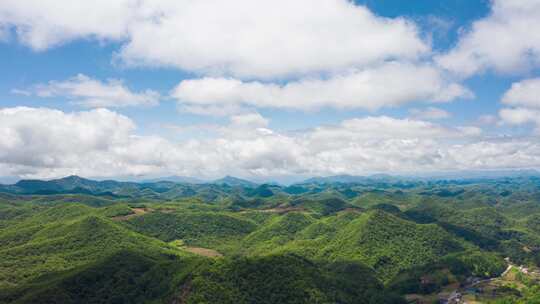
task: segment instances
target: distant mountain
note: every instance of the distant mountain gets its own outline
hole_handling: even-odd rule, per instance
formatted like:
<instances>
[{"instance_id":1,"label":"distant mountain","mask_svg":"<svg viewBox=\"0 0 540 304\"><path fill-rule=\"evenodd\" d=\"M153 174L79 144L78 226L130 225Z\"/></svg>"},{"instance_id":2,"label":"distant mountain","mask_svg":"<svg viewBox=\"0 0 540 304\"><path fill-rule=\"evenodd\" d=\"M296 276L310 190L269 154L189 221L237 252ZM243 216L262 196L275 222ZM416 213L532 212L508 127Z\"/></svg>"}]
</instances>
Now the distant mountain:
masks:
<instances>
[{"instance_id":1,"label":"distant mountain","mask_svg":"<svg viewBox=\"0 0 540 304\"><path fill-rule=\"evenodd\" d=\"M76 176L69 176L64 178L51 180L32 180L34 179L21 180L13 185L7 186L0 186L0 190L4 190L8 192L31 194L43 194L66 193L77 193L96 194L103 193L120 189L133 188L137 187L137 184L132 182L120 182L111 180L99 181L92 180Z\"/></svg>"},{"instance_id":2,"label":"distant mountain","mask_svg":"<svg viewBox=\"0 0 540 304\"><path fill-rule=\"evenodd\" d=\"M377 174L366 176L340 175L321 177L315 177L307 179L297 184L321 184L344 183L359 183L382 182L411 182L426 181L449 180L461 180L484 179L514 178L525 177L540 177L540 172L533 169L524 169L522 170L472 170L449 172L436 172L420 174L410 174L397 176L385 174Z\"/></svg>"},{"instance_id":3,"label":"distant mountain","mask_svg":"<svg viewBox=\"0 0 540 304\"><path fill-rule=\"evenodd\" d=\"M167 177L162 177L145 180L142 182L147 183L152 183L164 181L172 182L177 183L199 184L205 183L206 182L202 180L197 178L185 176L169 176Z\"/></svg>"},{"instance_id":4,"label":"distant mountain","mask_svg":"<svg viewBox=\"0 0 540 304\"><path fill-rule=\"evenodd\" d=\"M343 199L353 199L363 191L359 188L352 190L352 186L367 187L388 187L407 188L436 183L475 183L481 181L517 179L518 180L529 179L533 184L540 181L540 173L534 170L518 170L516 171L502 171L449 173L437 177L419 176L393 176L381 174L368 176L340 175L324 177L316 177L308 179L303 182L286 187L282 185L258 183L235 177L229 176L209 182L203 182L199 180L187 177L172 177L155 179L156 181L137 182L106 180L99 181L73 176L51 180L45 180L25 179L11 185L0 185L0 192L15 194L34 194L38 195L57 194L80 194L122 198L129 197L134 197L159 200L192 197L197 197L206 202L236 194L252 198L262 198L285 194L321 196L334 195ZM428 193L432 192L439 196L446 194L436 189L422 192Z\"/></svg>"},{"instance_id":5,"label":"distant mountain","mask_svg":"<svg viewBox=\"0 0 540 304\"><path fill-rule=\"evenodd\" d=\"M98 195L122 197L143 197L149 199L168 199L197 196L204 200L213 200L219 197L227 196L231 187L240 187L254 189L260 185L253 182L229 176L210 182L202 182L196 179L179 177L159 179L155 181L139 182L134 182L107 180L99 181L84 178L77 176L67 176L69 177L51 180L42 180L30 179L22 180L12 185L0 185L0 192L15 194L33 194L37 195L58 194L79 194ZM260 195L271 195L273 190L265 191L261 188ZM176 181L168 181L165 179L172 179ZM252 193L246 193L244 194L253 195Z\"/></svg>"},{"instance_id":6,"label":"distant mountain","mask_svg":"<svg viewBox=\"0 0 540 304\"><path fill-rule=\"evenodd\" d=\"M218 179L211 182L213 184L222 185L226 185L236 187L234 186L251 187L255 187L259 185L255 183L247 180L234 177L230 176L225 176L224 178Z\"/></svg>"}]
</instances>

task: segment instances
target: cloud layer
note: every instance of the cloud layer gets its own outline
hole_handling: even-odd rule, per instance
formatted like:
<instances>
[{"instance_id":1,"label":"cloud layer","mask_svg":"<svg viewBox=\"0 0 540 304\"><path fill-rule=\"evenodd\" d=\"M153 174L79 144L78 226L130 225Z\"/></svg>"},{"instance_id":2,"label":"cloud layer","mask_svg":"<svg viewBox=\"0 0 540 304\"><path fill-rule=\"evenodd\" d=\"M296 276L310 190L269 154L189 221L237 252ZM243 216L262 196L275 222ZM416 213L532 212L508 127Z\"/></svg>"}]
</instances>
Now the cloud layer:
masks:
<instances>
[{"instance_id":1,"label":"cloud layer","mask_svg":"<svg viewBox=\"0 0 540 304\"><path fill-rule=\"evenodd\" d=\"M159 104L160 94L151 90L135 91L119 80L98 80L82 74L65 80L52 81L12 92L19 94L66 99L91 110L69 113L54 109L21 107L0 109L0 169L4 174L28 177L55 177L73 174L88 176L159 175L173 174L212 177L229 174L251 177L291 175L363 174L377 172L403 172L540 167L540 145L537 137L487 136L478 127L441 125L433 121L450 117L449 113L435 107L412 109L408 120L376 115L351 119L303 131L289 132L272 130L268 119L255 112L260 108L288 109L309 111L327 108L376 110L415 102L438 103L473 97L473 93L459 83L465 78L488 71L515 73L540 66L540 23L540 3L536 0L494 0L491 13L463 31L455 47L443 54L436 55L413 21L402 18L381 18L364 7L347 0L252 1L248 0L120 0L116 1L4 0L0 2L0 40L17 40L39 52L79 39L113 42L119 47L112 57L120 63L129 66L173 67L195 77L181 81L170 93L182 109L195 113L229 115L229 122L223 125L207 124L202 126L208 134L178 142L159 136L138 136L135 124L130 118L102 107L152 106ZM501 100L504 105L498 117L504 125L534 124L540 132L540 79L532 78L514 83ZM488 114L479 120L485 124L494 124L496 117ZM199 126L167 128L196 132Z\"/></svg>"},{"instance_id":2,"label":"cloud layer","mask_svg":"<svg viewBox=\"0 0 540 304\"><path fill-rule=\"evenodd\" d=\"M461 127L451 128L424 121L411 119L397 119L384 116L377 116L346 120L337 125L320 127L300 132L278 132L268 128L268 120L256 113L234 116L228 125L219 127L214 136L204 139L192 139L181 142L173 142L161 137L136 135L134 124L129 118L109 110L101 109L71 113L43 108L29 108L19 107L0 109L0 167L6 175L29 177L56 177L71 174L100 177L109 176L174 174L210 177L232 174L248 177L266 177L301 174L308 175L320 175L346 173L359 174L378 172L423 172L447 170L511 168L527 168L540 166L540 145L537 140L524 138L488 138L483 135L480 129L473 127Z\"/></svg>"}]
</instances>

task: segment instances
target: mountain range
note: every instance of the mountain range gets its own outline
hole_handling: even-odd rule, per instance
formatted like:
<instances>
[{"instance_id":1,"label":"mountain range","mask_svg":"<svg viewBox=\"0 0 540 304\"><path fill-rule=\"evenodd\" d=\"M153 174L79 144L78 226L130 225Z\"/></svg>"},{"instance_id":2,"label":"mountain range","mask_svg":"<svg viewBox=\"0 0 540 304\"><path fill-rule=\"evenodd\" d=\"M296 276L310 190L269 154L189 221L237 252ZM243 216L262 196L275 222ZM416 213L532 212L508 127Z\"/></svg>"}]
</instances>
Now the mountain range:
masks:
<instances>
[{"instance_id":1,"label":"mountain range","mask_svg":"<svg viewBox=\"0 0 540 304\"><path fill-rule=\"evenodd\" d=\"M457 173L441 173L437 175L423 177L415 176L396 176L384 174L379 174L367 176L341 175L322 177L313 177L286 187L275 183L267 184L262 184L231 176L226 176L222 178L210 181L204 181L200 179L190 177L172 176L161 178L156 178L139 182L129 181L101 180L102 181L88 179L77 176L70 176L58 179L48 180L32 180L24 179L10 185L0 185L0 191L11 193L42 194L65 193L110 194L127 195L131 192L145 189L158 190L158 192L175 188L200 188L209 187L213 185L234 187L255 188L261 185L273 185L279 188L287 188L292 189L314 184L333 184L337 183L362 184L384 183L389 184L408 183L429 182L445 180L464 180L527 177L539 177L540 173L535 170L522 170L498 171L472 171Z\"/></svg>"}]
</instances>

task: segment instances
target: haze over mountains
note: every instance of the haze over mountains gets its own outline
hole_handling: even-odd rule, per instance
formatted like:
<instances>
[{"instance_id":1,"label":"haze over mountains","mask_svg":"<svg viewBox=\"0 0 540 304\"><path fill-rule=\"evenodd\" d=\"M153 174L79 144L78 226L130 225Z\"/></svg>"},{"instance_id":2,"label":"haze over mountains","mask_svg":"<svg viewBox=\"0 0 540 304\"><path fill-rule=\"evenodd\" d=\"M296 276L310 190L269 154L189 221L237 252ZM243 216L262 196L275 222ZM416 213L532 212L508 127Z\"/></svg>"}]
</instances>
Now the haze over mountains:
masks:
<instances>
[{"instance_id":1,"label":"haze over mountains","mask_svg":"<svg viewBox=\"0 0 540 304\"><path fill-rule=\"evenodd\" d=\"M96 180L83 178L74 175L63 178L47 180L31 179L22 179L15 181L11 184L7 183L0 186L9 189L8 185L14 188L26 188L28 191L33 188L42 190L61 191L77 189L77 188L89 190L96 189L104 189L116 186L132 186L135 184L150 184L154 183L167 182L183 184L215 184L220 185L252 187L263 184L280 184L273 182L257 182L237 177L229 176L213 180L205 180L193 177L179 176L175 176L161 177L149 179L142 179L138 181L115 181L114 179L104 180ZM540 176L540 172L533 169L525 170L501 170L479 171L466 171L444 172L427 174L407 175L376 174L363 176L347 175L348 174L320 177L313 177L291 184L328 183L358 183L370 181L407 181L430 180L455 180L478 179L505 178Z\"/></svg>"}]
</instances>

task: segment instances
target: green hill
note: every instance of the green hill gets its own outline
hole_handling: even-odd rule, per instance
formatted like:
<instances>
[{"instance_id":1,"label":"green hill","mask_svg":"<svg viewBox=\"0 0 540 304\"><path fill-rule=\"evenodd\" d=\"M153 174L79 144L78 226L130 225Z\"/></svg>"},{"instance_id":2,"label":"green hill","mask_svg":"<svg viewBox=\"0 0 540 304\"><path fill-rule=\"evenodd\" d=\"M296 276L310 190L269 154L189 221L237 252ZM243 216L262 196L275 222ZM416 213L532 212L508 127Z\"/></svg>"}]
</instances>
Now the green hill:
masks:
<instances>
[{"instance_id":1,"label":"green hill","mask_svg":"<svg viewBox=\"0 0 540 304\"><path fill-rule=\"evenodd\" d=\"M258 304L317 303L405 303L401 298L383 289L382 285L372 275L368 269L354 265L341 264L331 265L319 265L295 255L274 255L263 257L243 258L216 261L195 273L192 280L183 285L185 291L181 296L184 303Z\"/></svg>"},{"instance_id":2,"label":"green hill","mask_svg":"<svg viewBox=\"0 0 540 304\"><path fill-rule=\"evenodd\" d=\"M247 236L243 241L244 246L253 248L257 251L263 252L271 249L278 245L282 245L291 240L294 239L295 234L314 222L316 220L306 214L298 212L291 212L284 215L275 217L267 221L255 231Z\"/></svg>"},{"instance_id":3,"label":"green hill","mask_svg":"<svg viewBox=\"0 0 540 304\"><path fill-rule=\"evenodd\" d=\"M61 272L55 272L39 277L24 285L9 289L1 290L0 303L18 303L22 304L51 303L128 303L169 302L174 296L179 282L185 280L186 276L202 263L202 258L194 258L165 255L154 252L145 252L141 250L126 249L114 252L110 255L84 266Z\"/></svg>"},{"instance_id":4,"label":"green hill","mask_svg":"<svg viewBox=\"0 0 540 304\"><path fill-rule=\"evenodd\" d=\"M223 212L193 212L185 211L181 211L168 213L156 211L132 219L126 222L126 226L140 233L160 239L167 242L179 239L190 245L210 247L245 236L256 228L256 224L249 220Z\"/></svg>"},{"instance_id":5,"label":"green hill","mask_svg":"<svg viewBox=\"0 0 540 304\"><path fill-rule=\"evenodd\" d=\"M51 273L65 271L87 265L121 250L130 249L171 254L180 254L178 250L158 240L146 237L131 231L109 220L93 215L87 215L71 220L59 220L32 226L34 219L28 221L29 226L21 225L22 229L15 228L0 233L0 243L4 244L0 250L0 289L17 286L28 282L38 277Z\"/></svg>"},{"instance_id":6,"label":"green hill","mask_svg":"<svg viewBox=\"0 0 540 304\"><path fill-rule=\"evenodd\" d=\"M317 220L301 213L291 213L273 219L245 238L244 244L252 255L260 255L266 253L290 252L318 260L336 261L355 261L366 265L374 269L379 277L386 281L403 270L435 261L448 254L464 250L466 245L436 225L424 225L404 220L378 209L364 213L349 211L343 212L337 215Z\"/></svg>"}]
</instances>

